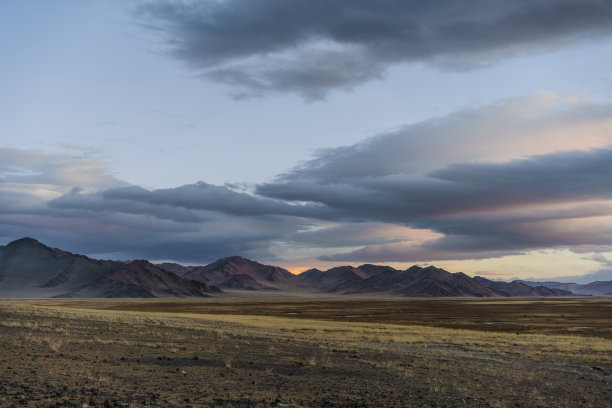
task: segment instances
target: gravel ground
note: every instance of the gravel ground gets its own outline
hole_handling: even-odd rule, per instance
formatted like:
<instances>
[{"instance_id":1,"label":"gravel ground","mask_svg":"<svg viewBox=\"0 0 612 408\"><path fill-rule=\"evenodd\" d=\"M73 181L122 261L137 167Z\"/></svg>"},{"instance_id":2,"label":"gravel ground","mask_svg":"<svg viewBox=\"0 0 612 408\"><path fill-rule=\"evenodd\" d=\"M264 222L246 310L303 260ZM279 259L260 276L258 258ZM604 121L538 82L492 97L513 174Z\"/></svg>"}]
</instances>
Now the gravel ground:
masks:
<instances>
[{"instance_id":1,"label":"gravel ground","mask_svg":"<svg viewBox=\"0 0 612 408\"><path fill-rule=\"evenodd\" d=\"M222 321L183 318L173 321L157 316L127 314L111 318L103 312L64 312L60 309L0 304L0 407L269 407L610 407L612 399L612 365L610 359L595 362L564 355L533 355L517 350L485 348L475 344L458 344L454 342L408 343L344 340L341 335L310 337L307 331L264 330Z\"/></svg>"}]
</instances>

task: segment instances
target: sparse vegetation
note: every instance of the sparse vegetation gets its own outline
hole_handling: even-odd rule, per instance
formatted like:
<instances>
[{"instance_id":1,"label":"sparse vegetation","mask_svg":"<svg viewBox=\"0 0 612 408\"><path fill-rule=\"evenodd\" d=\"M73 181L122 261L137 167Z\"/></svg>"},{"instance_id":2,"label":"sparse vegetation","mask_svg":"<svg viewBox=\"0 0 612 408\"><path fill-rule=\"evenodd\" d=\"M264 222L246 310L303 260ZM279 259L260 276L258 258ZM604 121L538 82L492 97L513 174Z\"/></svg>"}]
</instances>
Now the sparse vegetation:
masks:
<instances>
[{"instance_id":1,"label":"sparse vegetation","mask_svg":"<svg viewBox=\"0 0 612 408\"><path fill-rule=\"evenodd\" d=\"M597 326L600 320L610 319L612 299L586 299L531 301L479 301L457 298L453 306L464 314L446 312L454 301L424 300L387 301L362 299L358 302L329 300L277 301L109 300L0 300L0 405L48 406L66 402L80 406L103 406L108 403L126 406L327 406L553 406L558 407L605 406L612 396L612 341L609 328L576 330L575 326ZM512 325L485 325L477 322L515 319ZM571 318L564 326L562 320L549 312L561 309ZM363 315L364 319L334 317L349 313ZM412 311L427 306L427 312L418 315ZM288 309L300 311L300 315L286 315ZM410 310L402 321L399 310Z\"/></svg>"},{"instance_id":2,"label":"sparse vegetation","mask_svg":"<svg viewBox=\"0 0 612 408\"><path fill-rule=\"evenodd\" d=\"M50 337L45 339L46 343L47 343L50 350L54 352L59 352L60 349L63 343L63 341L61 338L53 337L54 338Z\"/></svg>"},{"instance_id":3,"label":"sparse vegetation","mask_svg":"<svg viewBox=\"0 0 612 408\"><path fill-rule=\"evenodd\" d=\"M232 367L232 363L231 359L227 358L224 358L225 367L229 369L233 368Z\"/></svg>"}]
</instances>

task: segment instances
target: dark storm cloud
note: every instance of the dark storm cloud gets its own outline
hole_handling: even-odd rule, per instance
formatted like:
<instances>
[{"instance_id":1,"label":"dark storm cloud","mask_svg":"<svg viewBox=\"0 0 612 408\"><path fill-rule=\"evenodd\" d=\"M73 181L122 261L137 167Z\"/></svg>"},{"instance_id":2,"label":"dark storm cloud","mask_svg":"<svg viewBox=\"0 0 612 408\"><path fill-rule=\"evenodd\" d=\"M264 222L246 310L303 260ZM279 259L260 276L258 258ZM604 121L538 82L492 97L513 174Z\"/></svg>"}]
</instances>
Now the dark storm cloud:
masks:
<instances>
[{"instance_id":1,"label":"dark storm cloud","mask_svg":"<svg viewBox=\"0 0 612 408\"><path fill-rule=\"evenodd\" d=\"M612 247L612 231L605 226L581 225L563 226L570 218L563 218L562 214L555 217L561 224L549 223L550 219L545 216L526 216L518 214L507 216L492 215L487 217L470 214L454 217L440 217L422 222L422 225L444 234L443 237L419 243L402 243L387 245L374 244L356 250L321 257L321 260L351 262L417 262L427 260L448 260L492 258L525 253L535 249L554 248L567 248L571 249L588 247L592 251L596 246L599 250L610 251ZM612 215L612 209L608 208L606 212L601 213L602 217ZM582 214L586 216L593 216L593 214Z\"/></svg>"},{"instance_id":2,"label":"dark storm cloud","mask_svg":"<svg viewBox=\"0 0 612 408\"><path fill-rule=\"evenodd\" d=\"M288 200L311 201L333 208L347 220L366 220L401 224L442 233L443 237L417 245L373 245L348 253L322 258L326 260L414 261L437 259L462 259L501 256L539 248L590 245L612 245L612 231L604 226L564 227L560 223L574 219L612 216L612 208L608 205L587 205L582 203L592 201L606 201L612 199L612 149L598 149L547 154L503 163L479 163L455 164L422 176L358 177L338 183L294 180L259 186L258 193ZM545 204L554 208L548 211L537 208ZM554 207L568 205L568 209ZM316 235L327 233L323 230Z\"/></svg>"},{"instance_id":3,"label":"dark storm cloud","mask_svg":"<svg viewBox=\"0 0 612 408\"><path fill-rule=\"evenodd\" d=\"M101 257L125 259L130 258L168 259L189 262L209 262L224 256L240 254L262 260L273 260L276 256L271 252L272 243L313 224L296 215L312 213L323 214L327 209L315 205L303 206L236 192L226 187L201 183L151 191L135 186L131 186L110 176L101 162L80 155L0 148L0 157L3 163L0 167L0 239L5 243L24 236L32 236L48 244L72 251Z\"/></svg>"},{"instance_id":4,"label":"dark storm cloud","mask_svg":"<svg viewBox=\"0 0 612 408\"><path fill-rule=\"evenodd\" d=\"M481 163L455 164L423 176L399 175L376 177L362 177L335 183L326 179L322 181L291 179L259 186L257 193L279 199L316 202L344 212L348 217L352 216L384 221L413 222L426 218L467 211L484 211L513 206L612 198L612 149L598 149L600 150L553 153L505 163Z\"/></svg>"},{"instance_id":5,"label":"dark storm cloud","mask_svg":"<svg viewBox=\"0 0 612 408\"><path fill-rule=\"evenodd\" d=\"M539 248L560 247L578 248L586 246L605 248L612 244L612 233L605 222L568 228L559 223L579 219L595 219L612 215L612 149L600 149L546 154L503 163L473 163L455 164L421 175L364 176L347 177L335 184L328 179L316 180L310 172L308 181L300 181L295 174L277 183L260 186L257 191L283 200L236 192L226 187L201 183L174 188L149 191L136 186L115 188L89 193L79 187L47 203L33 194L11 192L5 188L0 201L0 237L31 235L52 241L54 245L89 253L113 253L118 257L139 257L171 259L187 262L206 262L237 253L263 260L275 260L273 249L280 241L297 248L336 248L366 246L355 251L327 256L324 260L378 262L484 258L514 254ZM436 232L439 237L412 238L411 233L403 230L401 225ZM291 205L291 199L315 203Z\"/></svg>"},{"instance_id":6,"label":"dark storm cloud","mask_svg":"<svg viewBox=\"0 0 612 408\"><path fill-rule=\"evenodd\" d=\"M49 245L73 252L87 254L98 258L113 259L125 259L144 258L152 260L172 260L180 262L208 263L224 257L238 254L260 260L273 260L277 258L270 250L273 242L294 231L297 225L289 220L261 220L250 218L241 219L239 223L230 217L219 216L210 218L204 222L192 223L173 223L145 215L125 217L110 210L104 214L98 213L81 214L53 211L45 213L4 214L0 216L0 237L5 237L3 244L22 236L32 236Z\"/></svg>"},{"instance_id":7,"label":"dark storm cloud","mask_svg":"<svg viewBox=\"0 0 612 408\"><path fill-rule=\"evenodd\" d=\"M164 0L149 3L139 11L149 18L149 24L167 34L172 54L211 79L235 85L239 94L260 94L271 91L289 91L299 93L309 99L323 98L329 89L348 88L365 81L382 77L388 65L406 62L424 62L448 69L461 70L484 66L513 55L551 50L573 41L601 39L612 31L612 4L605 0L546 0L505 2L480 0L417 2L398 0L371 1L365 0L328 0L288 1L284 0L175 1Z\"/></svg>"},{"instance_id":8,"label":"dark storm cloud","mask_svg":"<svg viewBox=\"0 0 612 408\"><path fill-rule=\"evenodd\" d=\"M107 200L129 201L147 203L158 206L162 205L197 210L211 210L236 215L252 215L279 214L291 212L292 208L285 203L263 198L259 199L245 193L236 192L226 187L213 185L202 182L169 189L160 189L151 191L135 186L102 191L102 197Z\"/></svg>"},{"instance_id":9,"label":"dark storm cloud","mask_svg":"<svg viewBox=\"0 0 612 408\"><path fill-rule=\"evenodd\" d=\"M324 217L328 211L323 207L315 205L292 205L285 202L234 191L227 187L213 185L203 182L167 189L147 190L137 186L129 186L110 189L90 194L67 194L49 202L50 206L63 209L77 209L91 211L105 211L111 209L119 212L135 214L147 214L166 219L171 219L182 222L197 221L202 221L205 216L203 212L216 212L236 216L281 216L288 215Z\"/></svg>"},{"instance_id":10,"label":"dark storm cloud","mask_svg":"<svg viewBox=\"0 0 612 408\"><path fill-rule=\"evenodd\" d=\"M576 253L612 252L612 133L612 107L550 94L538 94L429 120L375 136L355 145L321 151L314 157L268 183L256 186L253 193L242 185L217 186L202 182L168 189L149 190L114 179L101 162L82 155L47 154L0 148L0 238L16 239L27 234L72 251L123 258L142 257L201 263L236 254L271 261L286 254L329 254L327 260L355 262L428 261L439 259L473 259L507 255L547 248L568 248Z\"/></svg>"},{"instance_id":11,"label":"dark storm cloud","mask_svg":"<svg viewBox=\"0 0 612 408\"><path fill-rule=\"evenodd\" d=\"M359 56L348 55L344 53L330 51L309 52L286 60L276 62L275 67L267 67L263 68L242 66L233 66L211 70L206 76L215 81L229 85L234 89L233 96L239 99L254 96L262 96L271 90L279 90L298 93L308 100L316 100L323 99L329 89L338 88L350 90L355 86L369 80L382 78L383 66L375 61L371 61Z\"/></svg>"},{"instance_id":12,"label":"dark storm cloud","mask_svg":"<svg viewBox=\"0 0 612 408\"><path fill-rule=\"evenodd\" d=\"M472 192L480 195L481 204L465 203L467 207L474 208L493 206L508 206L525 203L541 203L571 200L608 199L612 197L612 150L600 149L585 152L579 151L556 153L498 164L458 164L430 173L431 177L446 182L462 185L465 191Z\"/></svg>"},{"instance_id":13,"label":"dark storm cloud","mask_svg":"<svg viewBox=\"0 0 612 408\"><path fill-rule=\"evenodd\" d=\"M126 229L135 233L140 251L161 247L148 235L163 234L167 254L176 258L195 260L203 255L197 244L189 245L190 240L208 243L213 254L220 255L223 248L238 248L270 258L274 247L334 249L364 248L326 258L345 261L415 261L480 258L513 254L540 248L559 247L579 248L612 245L612 236L606 228L562 224L577 219L596 219L612 215L612 149L576 150L587 142L600 145L610 139L611 106L568 101L555 95L544 94L501 102L484 108L462 111L379 135L352 146L324 150L315 157L269 183L257 186L253 195L229 187L200 183L168 189L148 190L135 186L113 188L90 193L77 189L49 202L48 211L57 216L95 220L101 225ZM562 152L534 155L529 153L552 144L575 149ZM414 239L401 226L430 231ZM508 161L507 151L527 158ZM488 156L490 162L474 161Z\"/></svg>"},{"instance_id":14,"label":"dark storm cloud","mask_svg":"<svg viewBox=\"0 0 612 408\"><path fill-rule=\"evenodd\" d=\"M112 227L122 232L117 238L111 237L113 229L106 235L103 227L94 241L112 240L115 247L151 258L161 257L188 262L209 262L225 256L242 254L260 259L276 259L270 250L273 241L278 241L313 223L302 218L314 214L324 215L328 211L319 205L296 205L237 192L225 187L201 182L170 189L147 190L137 186L115 188L93 193L69 193L49 202L49 212L54 216L75 219L83 218L93 220L103 226Z\"/></svg>"}]
</instances>

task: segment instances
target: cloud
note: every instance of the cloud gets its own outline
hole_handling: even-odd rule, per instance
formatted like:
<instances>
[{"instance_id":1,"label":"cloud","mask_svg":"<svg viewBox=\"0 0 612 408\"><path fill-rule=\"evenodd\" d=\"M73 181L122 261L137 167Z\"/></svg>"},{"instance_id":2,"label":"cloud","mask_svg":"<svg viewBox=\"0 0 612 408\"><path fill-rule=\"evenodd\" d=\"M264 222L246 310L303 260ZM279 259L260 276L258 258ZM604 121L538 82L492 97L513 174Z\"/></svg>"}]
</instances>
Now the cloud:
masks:
<instances>
[{"instance_id":1,"label":"cloud","mask_svg":"<svg viewBox=\"0 0 612 408\"><path fill-rule=\"evenodd\" d=\"M502 163L475 163L455 164L419 177L413 175L375 178L357 178L337 184L291 181L259 187L260 194L315 202L332 208L345 219L398 223L420 229L429 229L445 235L441 238L423 243L417 247L401 245L376 246L341 255L341 260L346 258L404 261L498 256L538 248L581 245L612 245L612 231L608 227L612 219L612 149L553 153Z\"/></svg>"},{"instance_id":2,"label":"cloud","mask_svg":"<svg viewBox=\"0 0 612 408\"><path fill-rule=\"evenodd\" d=\"M382 78L388 67L399 63L423 62L442 69L465 70L487 66L501 59L523 54L545 52L579 41L601 41L612 33L612 6L605 0L558 1L554 0L499 2L477 0L425 2L348 0L313 0L306 2L275 0L181 1L166 0L147 3L137 10L147 25L163 33L170 47L170 53L207 78L234 86L238 96L257 95L273 92L295 92L309 99L323 99L329 90L353 87L366 81Z\"/></svg>"},{"instance_id":3,"label":"cloud","mask_svg":"<svg viewBox=\"0 0 612 408\"><path fill-rule=\"evenodd\" d=\"M149 190L115 179L101 159L78 153L47 153L0 149L0 238L13 239L29 234L72 251L123 258L142 257L201 263L236 254L267 261L313 258L336 262L428 262L438 260L481 259L526 253L545 248L568 248L576 255L612 252L612 111L610 104L595 104L568 96L541 94L504 101L480 109L465 110L377 135L353 145L326 150L267 183L251 187L240 184L219 186L202 182L164 189Z\"/></svg>"},{"instance_id":4,"label":"cloud","mask_svg":"<svg viewBox=\"0 0 612 408\"><path fill-rule=\"evenodd\" d=\"M0 147L0 185L4 191L18 191L45 198L56 197L76 187L91 190L115 187L127 184L110 175L106 168L107 163L94 155L74 148L72 152L65 152L53 153L36 150L27 151L20 149Z\"/></svg>"},{"instance_id":5,"label":"cloud","mask_svg":"<svg viewBox=\"0 0 612 408\"><path fill-rule=\"evenodd\" d=\"M4 237L5 242L24 236L32 236L50 245L74 252L87 254L99 258L127 259L142 258L153 260L172 260L180 262L208 263L223 257L238 254L260 260L277 260L276 256L270 251L272 242L295 230L295 224L284 220L264 220L249 218L238 220L221 216L197 223L179 223L144 215L127 215L110 211L102 214L63 214L58 212L14 214L0 215L0 237Z\"/></svg>"},{"instance_id":6,"label":"cloud","mask_svg":"<svg viewBox=\"0 0 612 408\"><path fill-rule=\"evenodd\" d=\"M169 219L181 222L204 221L209 213L219 213L235 217L252 216L271 217L290 216L324 218L331 216L331 211L322 206L311 204L291 204L286 202L235 191L229 187L212 185L204 182L199 182L195 184L184 185L179 187L166 189L148 190L138 186L128 186L109 189L87 194L72 191L49 202L49 206L63 210L73 210L95 212L111 210L124 213L135 214L145 214L164 219Z\"/></svg>"},{"instance_id":7,"label":"cloud","mask_svg":"<svg viewBox=\"0 0 612 408\"><path fill-rule=\"evenodd\" d=\"M281 175L272 182L259 185L255 191L261 195L282 200L318 203L342 212L347 217L372 217L383 221L413 222L416 218L472 210L485 211L509 206L608 198L612 133L612 106L593 104L566 96L550 94L537 94L529 97L512 99L474 110L465 110L446 116L402 127L398 130L375 136L354 145L320 151L314 158Z\"/></svg>"},{"instance_id":8,"label":"cloud","mask_svg":"<svg viewBox=\"0 0 612 408\"><path fill-rule=\"evenodd\" d=\"M559 218L555 221L539 220L533 215L534 221L526 221L520 217L514 218L493 212L486 220L477 221L479 217L469 214L462 217L449 218L441 217L419 223L438 233L442 237L412 242L400 242L368 244L361 248L345 252L339 252L321 257L321 259L330 261L397 262L418 262L422 261L482 259L524 254L537 249L554 248L587 248L592 250L595 245L604 250L612 251L612 232L608 226L612 221L612 216L588 218Z\"/></svg>"},{"instance_id":9,"label":"cloud","mask_svg":"<svg viewBox=\"0 0 612 408\"><path fill-rule=\"evenodd\" d=\"M292 92L300 94L307 100L311 101L324 99L329 89L338 88L351 91L355 86L372 79L383 79L383 66L376 61L371 61L359 55L352 55L342 52L327 50L308 51L297 55L276 60L273 68L258 64L254 66L244 65L231 65L227 67L214 69L204 74L205 78L228 85L233 89L233 96L239 99L255 96L262 96L271 91L277 91Z\"/></svg>"},{"instance_id":10,"label":"cloud","mask_svg":"<svg viewBox=\"0 0 612 408\"><path fill-rule=\"evenodd\" d=\"M3 165L0 171L0 238L7 242L24 236L32 236L55 246L81 253L118 258L170 259L188 262L209 262L224 256L240 254L258 259L277 259L270 247L283 237L311 226L314 221L305 220L301 214L315 213L323 215L326 209L316 205L298 205L237 192L223 186L215 186L203 182L171 189L149 190L130 185L111 176L103 160L92 158L79 152L55 153L1 148L0 153Z\"/></svg>"},{"instance_id":11,"label":"cloud","mask_svg":"<svg viewBox=\"0 0 612 408\"><path fill-rule=\"evenodd\" d=\"M347 223L327 225L323 224L317 225L315 229L300 231L288 236L285 241L293 245L315 248L361 247L366 245L385 244L413 241L419 241L432 239L442 236L431 231L415 229L398 225L373 222L361 222L357 223Z\"/></svg>"},{"instance_id":12,"label":"cloud","mask_svg":"<svg viewBox=\"0 0 612 408\"><path fill-rule=\"evenodd\" d=\"M451 114L400 127L396 130L377 135L350 146L320 150L315 157L278 178L289 181L302 181L315 180L319 183L339 183L357 178L371 178L401 174L407 175L422 174L440 169L454 163L481 161L498 162L557 151L582 150L609 146L612 142L612 104L594 104L570 95L561 95L543 92L528 96L508 99L477 109L464 109Z\"/></svg>"},{"instance_id":13,"label":"cloud","mask_svg":"<svg viewBox=\"0 0 612 408\"><path fill-rule=\"evenodd\" d=\"M497 250L491 251L481 250L483 251L451 250L438 249L420 245L399 243L400 244L376 245L371 245L357 250L344 253L339 253L331 255L324 255L318 258L323 261L338 262L399 262L403 263L408 262L412 262L416 263L425 261L456 260L466 260L495 258L512 255L520 255L524 252L517 251Z\"/></svg>"},{"instance_id":14,"label":"cloud","mask_svg":"<svg viewBox=\"0 0 612 408\"><path fill-rule=\"evenodd\" d=\"M387 223L438 233L443 236L411 242L364 243L364 247L325 256L325 260L394 261L426 261L440 259L470 259L505 256L541 248L566 247L578 252L582 249L612 247L612 232L608 227L612 218L612 111L608 105L596 105L550 94L539 94L531 97L505 101L481 109L463 111L444 117L407 126L395 131L373 137L355 145L324 150L313 159L280 176L275 181L257 186L257 194L283 200L315 203L333 210L337 221Z\"/></svg>"},{"instance_id":15,"label":"cloud","mask_svg":"<svg viewBox=\"0 0 612 408\"><path fill-rule=\"evenodd\" d=\"M504 163L476 163L454 164L429 174L432 179L449 184L448 189L449 198L453 203L444 207L456 212L465 209L481 209L509 207L525 204L536 204L612 198L612 149L598 149L587 151L573 151L547 154Z\"/></svg>"}]
</instances>

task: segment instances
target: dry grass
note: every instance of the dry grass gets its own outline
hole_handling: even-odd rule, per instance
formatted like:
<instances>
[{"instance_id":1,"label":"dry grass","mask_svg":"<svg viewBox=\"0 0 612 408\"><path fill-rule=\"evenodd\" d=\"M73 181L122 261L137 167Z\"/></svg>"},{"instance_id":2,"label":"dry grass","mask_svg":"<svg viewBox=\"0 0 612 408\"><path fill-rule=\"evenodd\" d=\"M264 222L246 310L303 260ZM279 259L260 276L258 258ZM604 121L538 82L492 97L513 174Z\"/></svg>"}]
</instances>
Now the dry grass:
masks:
<instances>
[{"instance_id":1,"label":"dry grass","mask_svg":"<svg viewBox=\"0 0 612 408\"><path fill-rule=\"evenodd\" d=\"M529 356L563 354L590 360L612 360L612 341L605 338L563 335L511 334L500 332L489 332L440 328L424 326L408 326L309 320L274 317L231 315L199 315L163 314L156 317L164 320L167 327L191 327L195 324L204 325L209 328L214 327L218 334L244 337L245 326L249 326L251 334L268 335L297 339L324 345L328 342L333 343L340 341L348 348L357 345L379 349L404 344L421 344L426 347L447 346L474 346L496 352L506 351L512 354L520 350L523 355ZM113 312L124 318L133 312ZM230 323L222 327L211 325L213 323ZM274 346L270 346L269 351L274 353Z\"/></svg>"},{"instance_id":2,"label":"dry grass","mask_svg":"<svg viewBox=\"0 0 612 408\"><path fill-rule=\"evenodd\" d=\"M561 330L539 333L516 326L516 331L477 326L466 316L452 328L447 320L440 325L386 323L383 319L366 321L334 318L339 303L319 306L329 313L296 318L285 311L305 308L302 303L288 302L275 306L260 301L257 306L272 311L269 315L251 314L253 306L241 301L221 302L221 311L233 310L233 314L210 313L214 308L204 301L201 309L191 301L161 302L131 301L0 301L0 360L12 368L0 373L0 406L16 404L6 387L26 387L41 399L30 401L32 406L47 406L67 399L83 406L94 406L102 401L135 406L180 406L184 405L207 406L219 399L225 405L237 405L241 399L248 398L262 406L290 405L332 406L432 406L441 402L449 406L553 406L557 407L600 406L610 399L610 375L612 371L612 340L581 331ZM601 307L601 316L609 312L610 302L591 300L589 307ZM399 308L396 303L372 303L377 311ZM527 307L534 314L533 302L520 301L512 307ZM585 308L583 303L571 300L577 311ZM431 301L432 308L446 306L443 302ZM362 300L359 307L367 313L367 303ZM554 302L548 301L544 307L555 306Z\"/></svg>"}]
</instances>

